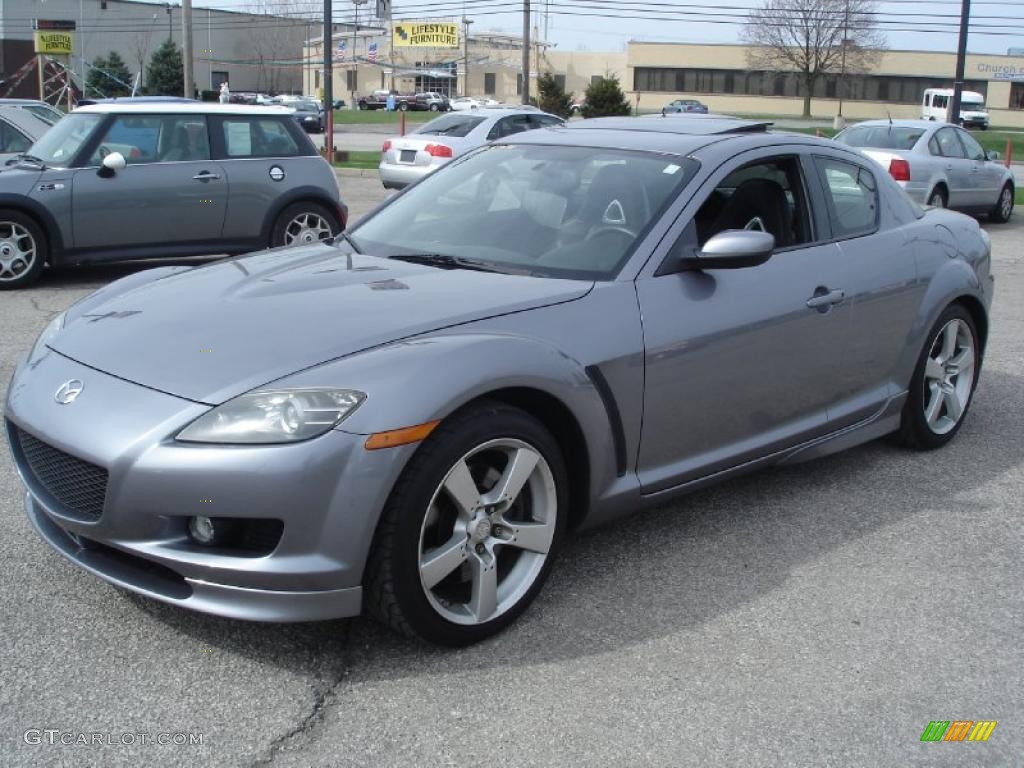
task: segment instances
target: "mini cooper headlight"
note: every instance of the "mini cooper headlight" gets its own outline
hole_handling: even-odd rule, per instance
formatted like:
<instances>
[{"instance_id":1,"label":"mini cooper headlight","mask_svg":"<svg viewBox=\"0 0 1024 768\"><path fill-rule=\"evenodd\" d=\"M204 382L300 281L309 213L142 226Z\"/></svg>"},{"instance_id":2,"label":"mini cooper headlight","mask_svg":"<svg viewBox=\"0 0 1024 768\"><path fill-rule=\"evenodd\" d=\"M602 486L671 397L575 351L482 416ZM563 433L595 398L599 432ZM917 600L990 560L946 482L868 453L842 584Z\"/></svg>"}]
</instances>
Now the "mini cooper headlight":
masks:
<instances>
[{"instance_id":1,"label":"mini cooper headlight","mask_svg":"<svg viewBox=\"0 0 1024 768\"><path fill-rule=\"evenodd\" d=\"M317 388L313 389L283 389L255 391L238 397L214 408L185 427L176 437L177 441L231 444L266 444L298 442L322 435L334 427L355 410L367 396L362 392L344 389Z\"/></svg>"},{"instance_id":2,"label":"mini cooper headlight","mask_svg":"<svg viewBox=\"0 0 1024 768\"><path fill-rule=\"evenodd\" d=\"M62 312L51 320L41 333L34 344L29 354L28 359L33 360L44 351L46 346L63 328L66 317L66 312Z\"/></svg>"}]
</instances>

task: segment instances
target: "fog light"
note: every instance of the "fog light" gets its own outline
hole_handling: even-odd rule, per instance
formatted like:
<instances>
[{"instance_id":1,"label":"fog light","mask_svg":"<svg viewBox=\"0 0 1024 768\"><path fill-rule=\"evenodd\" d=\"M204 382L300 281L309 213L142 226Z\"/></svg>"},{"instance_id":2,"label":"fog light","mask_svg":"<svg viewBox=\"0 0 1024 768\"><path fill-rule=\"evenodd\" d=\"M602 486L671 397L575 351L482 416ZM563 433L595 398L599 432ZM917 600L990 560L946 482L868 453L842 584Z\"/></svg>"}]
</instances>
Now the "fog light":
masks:
<instances>
[{"instance_id":1,"label":"fog light","mask_svg":"<svg viewBox=\"0 0 1024 768\"><path fill-rule=\"evenodd\" d=\"M233 537L238 528L236 520L228 518L213 518L205 516L195 516L189 519L188 530L190 537L196 542L205 546L214 546L224 544Z\"/></svg>"}]
</instances>

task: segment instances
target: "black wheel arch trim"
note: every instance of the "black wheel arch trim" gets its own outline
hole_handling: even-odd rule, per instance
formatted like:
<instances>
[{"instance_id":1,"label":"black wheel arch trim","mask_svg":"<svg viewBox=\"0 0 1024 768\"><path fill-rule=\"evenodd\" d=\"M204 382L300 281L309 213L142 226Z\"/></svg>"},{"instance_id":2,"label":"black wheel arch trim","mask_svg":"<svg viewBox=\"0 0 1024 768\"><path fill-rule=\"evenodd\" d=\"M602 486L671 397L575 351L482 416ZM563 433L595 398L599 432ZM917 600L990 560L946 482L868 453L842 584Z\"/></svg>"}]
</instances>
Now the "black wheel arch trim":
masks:
<instances>
[{"instance_id":1,"label":"black wheel arch trim","mask_svg":"<svg viewBox=\"0 0 1024 768\"><path fill-rule=\"evenodd\" d=\"M41 204L31 198L22 195L8 194L0 194L0 208L4 208L19 211L37 221L43 230L48 252L48 261L52 264L55 258L63 255L65 247L60 228L54 216Z\"/></svg>"}]
</instances>

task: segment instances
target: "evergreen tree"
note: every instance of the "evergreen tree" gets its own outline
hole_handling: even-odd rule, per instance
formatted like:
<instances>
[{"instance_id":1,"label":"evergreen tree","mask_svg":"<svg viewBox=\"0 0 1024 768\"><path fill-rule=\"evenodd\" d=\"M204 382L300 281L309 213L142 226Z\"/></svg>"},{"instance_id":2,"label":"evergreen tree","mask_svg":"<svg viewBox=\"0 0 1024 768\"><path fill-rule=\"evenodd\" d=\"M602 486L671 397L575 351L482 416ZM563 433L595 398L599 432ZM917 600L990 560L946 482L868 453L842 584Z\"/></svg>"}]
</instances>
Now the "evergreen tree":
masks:
<instances>
[{"instance_id":1,"label":"evergreen tree","mask_svg":"<svg viewBox=\"0 0 1024 768\"><path fill-rule=\"evenodd\" d=\"M126 65L117 52L111 51L109 57L97 57L88 72L85 89L86 96L90 98L100 98L131 95L131 75Z\"/></svg>"},{"instance_id":2,"label":"evergreen tree","mask_svg":"<svg viewBox=\"0 0 1024 768\"><path fill-rule=\"evenodd\" d=\"M150 95L183 96L183 63L181 49L168 39L154 52L146 73L146 93Z\"/></svg>"},{"instance_id":3,"label":"evergreen tree","mask_svg":"<svg viewBox=\"0 0 1024 768\"><path fill-rule=\"evenodd\" d=\"M545 112L567 118L571 115L572 93L567 94L561 84L551 73L547 72L541 75L538 80L539 108Z\"/></svg>"},{"instance_id":4,"label":"evergreen tree","mask_svg":"<svg viewBox=\"0 0 1024 768\"><path fill-rule=\"evenodd\" d=\"M582 110L583 118L610 116L629 116L632 112L632 108L621 88L617 77L613 75L608 75L590 84L586 91L586 102Z\"/></svg>"}]
</instances>

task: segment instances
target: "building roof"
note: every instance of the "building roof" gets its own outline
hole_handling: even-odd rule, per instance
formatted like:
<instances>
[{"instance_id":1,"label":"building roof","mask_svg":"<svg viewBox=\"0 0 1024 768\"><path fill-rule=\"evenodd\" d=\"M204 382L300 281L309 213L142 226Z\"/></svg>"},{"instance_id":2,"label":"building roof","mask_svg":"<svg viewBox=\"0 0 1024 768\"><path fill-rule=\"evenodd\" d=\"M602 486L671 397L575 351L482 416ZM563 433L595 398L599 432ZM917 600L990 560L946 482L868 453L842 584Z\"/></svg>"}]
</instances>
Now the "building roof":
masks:
<instances>
[{"instance_id":1,"label":"building roof","mask_svg":"<svg viewBox=\"0 0 1024 768\"><path fill-rule=\"evenodd\" d=\"M115 113L138 114L210 114L279 115L292 114L293 109L278 105L264 106L237 104L226 104L203 102L166 102L132 103L120 101L111 103L93 104L74 109L74 113L99 113L104 114Z\"/></svg>"}]
</instances>

